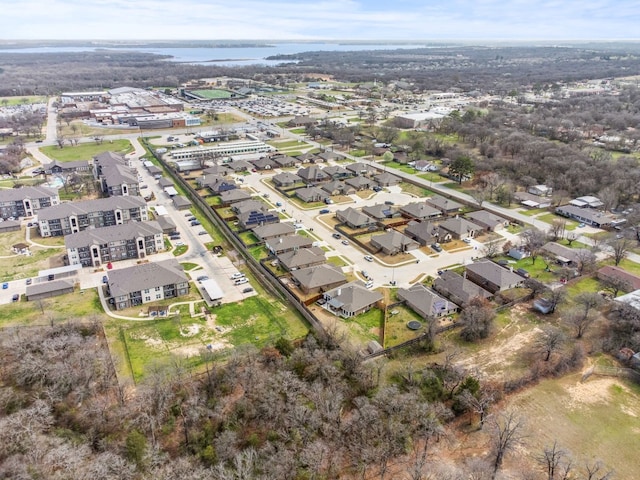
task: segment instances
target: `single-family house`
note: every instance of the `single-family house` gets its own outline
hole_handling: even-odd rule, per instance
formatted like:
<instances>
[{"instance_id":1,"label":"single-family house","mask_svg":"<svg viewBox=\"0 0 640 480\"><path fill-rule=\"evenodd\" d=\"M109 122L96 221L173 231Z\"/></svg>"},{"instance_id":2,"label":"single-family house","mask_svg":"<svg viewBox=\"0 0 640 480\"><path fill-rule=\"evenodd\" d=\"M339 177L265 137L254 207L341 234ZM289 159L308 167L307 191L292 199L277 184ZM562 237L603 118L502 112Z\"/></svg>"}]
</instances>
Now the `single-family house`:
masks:
<instances>
[{"instance_id":1,"label":"single-family house","mask_svg":"<svg viewBox=\"0 0 640 480\"><path fill-rule=\"evenodd\" d=\"M483 229L474 223L461 217L452 217L454 218L449 218L439 224L440 229L444 230L451 234L452 238L459 240L466 238L473 238Z\"/></svg>"},{"instance_id":2,"label":"single-family house","mask_svg":"<svg viewBox=\"0 0 640 480\"><path fill-rule=\"evenodd\" d=\"M433 219L442 215L442 211L430 205L425 202L413 202L406 205L400 207L400 211L404 216L412 219L423 220Z\"/></svg>"},{"instance_id":3,"label":"single-family house","mask_svg":"<svg viewBox=\"0 0 640 480\"><path fill-rule=\"evenodd\" d=\"M271 253L277 256L285 252L296 250L303 248L311 248L313 245L313 239L299 235L288 235L286 236L282 236L265 241L265 245Z\"/></svg>"},{"instance_id":4,"label":"single-family house","mask_svg":"<svg viewBox=\"0 0 640 480\"><path fill-rule=\"evenodd\" d=\"M346 277L340 268L330 264L322 264L315 266L299 269L292 272L292 281L301 291L308 295L325 292L346 283Z\"/></svg>"},{"instance_id":5,"label":"single-family house","mask_svg":"<svg viewBox=\"0 0 640 480\"><path fill-rule=\"evenodd\" d=\"M388 172L384 172L374 176L374 179L380 186L385 187L398 185L402 180L398 177Z\"/></svg>"},{"instance_id":6,"label":"single-family house","mask_svg":"<svg viewBox=\"0 0 640 480\"><path fill-rule=\"evenodd\" d=\"M594 196L582 196L569 201L570 205L582 208L591 208L596 209L604 207L604 203Z\"/></svg>"},{"instance_id":7,"label":"single-family house","mask_svg":"<svg viewBox=\"0 0 640 480\"><path fill-rule=\"evenodd\" d=\"M508 269L505 268L490 260L481 260L467 266L466 271L467 278L491 293L495 294L496 292L518 287L524 283L524 278Z\"/></svg>"},{"instance_id":8,"label":"single-family house","mask_svg":"<svg viewBox=\"0 0 640 480\"><path fill-rule=\"evenodd\" d=\"M613 216L607 213L590 208L582 207L574 205L564 205L556 208L555 212L559 215L570 218L597 228L609 228L615 220Z\"/></svg>"},{"instance_id":9,"label":"single-family house","mask_svg":"<svg viewBox=\"0 0 640 480\"><path fill-rule=\"evenodd\" d=\"M533 195L543 197L547 197L551 196L553 190L552 187L547 186L543 184L539 185L530 186L527 190L527 192Z\"/></svg>"},{"instance_id":10,"label":"single-family house","mask_svg":"<svg viewBox=\"0 0 640 480\"><path fill-rule=\"evenodd\" d=\"M246 191L238 188L221 192L220 197L223 206L229 206L233 204L251 199L251 195Z\"/></svg>"},{"instance_id":11,"label":"single-family house","mask_svg":"<svg viewBox=\"0 0 640 480\"><path fill-rule=\"evenodd\" d=\"M383 221L387 219L402 217L398 208L392 205L382 203L363 207L362 212L368 215L374 219L378 221Z\"/></svg>"},{"instance_id":12,"label":"single-family house","mask_svg":"<svg viewBox=\"0 0 640 480\"><path fill-rule=\"evenodd\" d=\"M453 314L458 311L458 306L444 298L427 288L422 284L419 283L412 286L408 289L400 288L397 292L398 298L403 301L413 310L417 313L424 319L430 319L437 318Z\"/></svg>"},{"instance_id":13,"label":"single-family house","mask_svg":"<svg viewBox=\"0 0 640 480\"><path fill-rule=\"evenodd\" d=\"M290 223L273 223L270 224L258 226L252 229L253 233L260 241L264 242L282 237L294 235L295 233L295 227Z\"/></svg>"},{"instance_id":14,"label":"single-family house","mask_svg":"<svg viewBox=\"0 0 640 480\"><path fill-rule=\"evenodd\" d=\"M543 251L554 257L557 263L564 266L578 266L580 262L580 258L584 249L576 249L570 248L555 242L549 242L542 246Z\"/></svg>"},{"instance_id":15,"label":"single-family house","mask_svg":"<svg viewBox=\"0 0 640 480\"><path fill-rule=\"evenodd\" d=\"M264 225L273 223L277 223L281 220L276 213L259 209L253 209L255 210L244 211L237 215L239 225L241 229L251 229L261 225Z\"/></svg>"},{"instance_id":16,"label":"single-family house","mask_svg":"<svg viewBox=\"0 0 640 480\"><path fill-rule=\"evenodd\" d=\"M232 212L238 215L248 212L253 211L267 211L268 209L266 204L259 200L251 198L250 199L238 202L232 204L230 208Z\"/></svg>"},{"instance_id":17,"label":"single-family house","mask_svg":"<svg viewBox=\"0 0 640 480\"><path fill-rule=\"evenodd\" d=\"M321 189L326 192L329 196L334 195L347 195L352 194L356 192L355 188L349 185L342 181L338 180L334 180L329 182L322 185Z\"/></svg>"},{"instance_id":18,"label":"single-family house","mask_svg":"<svg viewBox=\"0 0 640 480\"><path fill-rule=\"evenodd\" d=\"M367 227L371 225L375 224L375 222L372 218L365 214L349 206L347 209L341 210L336 211L336 217L340 222L345 224L351 228L356 229Z\"/></svg>"},{"instance_id":19,"label":"single-family house","mask_svg":"<svg viewBox=\"0 0 640 480\"><path fill-rule=\"evenodd\" d=\"M284 172L277 174L272 177L272 181L276 186L281 187L289 187L296 184L302 182L302 178L295 174L290 172Z\"/></svg>"},{"instance_id":20,"label":"single-family house","mask_svg":"<svg viewBox=\"0 0 640 480\"><path fill-rule=\"evenodd\" d=\"M483 228L484 230L492 232L501 230L509 225L509 220L494 214L485 210L480 210L466 214L466 217L475 224Z\"/></svg>"},{"instance_id":21,"label":"single-family house","mask_svg":"<svg viewBox=\"0 0 640 480\"><path fill-rule=\"evenodd\" d=\"M347 178L352 176L351 172L345 168L341 166L328 166L323 169L324 173L328 175L335 180L339 180Z\"/></svg>"},{"instance_id":22,"label":"single-family house","mask_svg":"<svg viewBox=\"0 0 640 480\"><path fill-rule=\"evenodd\" d=\"M418 242L421 246L425 246L440 242L440 241L445 242L445 239L440 239L439 230L438 226L430 222L419 222L412 219L407 225L403 233Z\"/></svg>"},{"instance_id":23,"label":"single-family house","mask_svg":"<svg viewBox=\"0 0 640 480\"><path fill-rule=\"evenodd\" d=\"M295 190L295 196L304 202L310 203L313 202L319 202L327 197L327 193L319 188L314 186L307 186Z\"/></svg>"},{"instance_id":24,"label":"single-family house","mask_svg":"<svg viewBox=\"0 0 640 480\"><path fill-rule=\"evenodd\" d=\"M255 169L259 171L266 170L271 170L277 168L277 164L272 160L268 157L264 157L251 161Z\"/></svg>"},{"instance_id":25,"label":"single-family house","mask_svg":"<svg viewBox=\"0 0 640 480\"><path fill-rule=\"evenodd\" d=\"M541 208L546 208L550 207L552 203L552 197L534 195L528 192L520 192L515 192L513 196L518 202L528 208L536 209Z\"/></svg>"},{"instance_id":26,"label":"single-family house","mask_svg":"<svg viewBox=\"0 0 640 480\"><path fill-rule=\"evenodd\" d=\"M311 247L309 248L301 248L284 252L278 255L278 261L287 271L294 271L298 269L306 268L326 263L325 251L318 247Z\"/></svg>"},{"instance_id":27,"label":"single-family house","mask_svg":"<svg viewBox=\"0 0 640 480\"><path fill-rule=\"evenodd\" d=\"M325 151L320 153L319 153L315 156L323 160L323 162L336 161L342 159L343 157L342 155L336 152L332 151Z\"/></svg>"},{"instance_id":28,"label":"single-family house","mask_svg":"<svg viewBox=\"0 0 640 480\"><path fill-rule=\"evenodd\" d=\"M363 176L358 176L350 178L344 180L346 184L351 186L358 191L371 189L374 182L367 177Z\"/></svg>"},{"instance_id":29,"label":"single-family house","mask_svg":"<svg viewBox=\"0 0 640 480\"><path fill-rule=\"evenodd\" d=\"M326 308L331 312L337 315L347 318L353 317L370 310L379 302L383 300L383 296L381 293L367 289L361 281L355 281L337 287L325 292L323 296Z\"/></svg>"},{"instance_id":30,"label":"single-family house","mask_svg":"<svg viewBox=\"0 0 640 480\"><path fill-rule=\"evenodd\" d=\"M290 168L302 163L301 161L296 158L290 156L284 155L276 155L271 157L271 160L276 164L278 168Z\"/></svg>"},{"instance_id":31,"label":"single-family house","mask_svg":"<svg viewBox=\"0 0 640 480\"><path fill-rule=\"evenodd\" d=\"M247 171L248 171L255 167L250 163L246 161L242 160L234 160L224 165L228 168L235 172L235 173Z\"/></svg>"},{"instance_id":32,"label":"single-family house","mask_svg":"<svg viewBox=\"0 0 640 480\"><path fill-rule=\"evenodd\" d=\"M207 168L202 171L203 176L216 175L222 177L228 176L232 173L232 169L231 169L225 165L214 165Z\"/></svg>"},{"instance_id":33,"label":"single-family house","mask_svg":"<svg viewBox=\"0 0 640 480\"><path fill-rule=\"evenodd\" d=\"M439 210L447 215L456 214L462 210L463 205L451 199L437 195L433 196L425 199L425 203Z\"/></svg>"},{"instance_id":34,"label":"single-family house","mask_svg":"<svg viewBox=\"0 0 640 480\"><path fill-rule=\"evenodd\" d=\"M350 171L354 175L361 176L359 175L366 176L370 176L375 174L376 172L375 168L367 164L360 162L355 162L345 166L346 170Z\"/></svg>"},{"instance_id":35,"label":"single-family house","mask_svg":"<svg viewBox=\"0 0 640 480\"><path fill-rule=\"evenodd\" d=\"M301 178L304 183L318 183L328 181L330 178L322 169L317 166L313 165L308 167L304 167L298 170L297 175Z\"/></svg>"},{"instance_id":36,"label":"single-family house","mask_svg":"<svg viewBox=\"0 0 640 480\"><path fill-rule=\"evenodd\" d=\"M394 230L378 235L372 236L370 242L373 248L377 249L377 251L381 251L387 255L395 255L399 253L413 250L419 248L419 243L413 239Z\"/></svg>"},{"instance_id":37,"label":"single-family house","mask_svg":"<svg viewBox=\"0 0 640 480\"><path fill-rule=\"evenodd\" d=\"M640 289L640 276L635 275L617 266L608 265L600 268L597 272L597 277L602 280L606 281L616 279L623 281L628 285L628 291L631 291Z\"/></svg>"},{"instance_id":38,"label":"single-family house","mask_svg":"<svg viewBox=\"0 0 640 480\"><path fill-rule=\"evenodd\" d=\"M445 270L437 277L433 283L434 290L461 307L468 305L471 300L476 297L480 297L486 299L490 299L493 295L492 293L466 278L466 275L460 275L452 271Z\"/></svg>"}]
</instances>

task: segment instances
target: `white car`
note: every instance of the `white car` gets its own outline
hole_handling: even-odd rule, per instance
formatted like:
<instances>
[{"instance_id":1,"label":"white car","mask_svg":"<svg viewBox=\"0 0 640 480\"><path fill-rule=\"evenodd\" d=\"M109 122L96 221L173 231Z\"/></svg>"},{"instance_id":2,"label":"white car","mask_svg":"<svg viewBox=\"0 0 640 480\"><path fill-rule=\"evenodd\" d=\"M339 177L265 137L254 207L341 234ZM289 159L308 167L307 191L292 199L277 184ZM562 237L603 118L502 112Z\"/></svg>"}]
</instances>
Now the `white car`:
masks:
<instances>
[{"instance_id":1,"label":"white car","mask_svg":"<svg viewBox=\"0 0 640 480\"><path fill-rule=\"evenodd\" d=\"M365 258L364 259L369 262L373 262L373 260L374 260L372 256L368 255L367 255L363 257Z\"/></svg>"},{"instance_id":2,"label":"white car","mask_svg":"<svg viewBox=\"0 0 640 480\"><path fill-rule=\"evenodd\" d=\"M465 238L462 241L465 243L470 244L472 242L471 238L467 238L469 237Z\"/></svg>"},{"instance_id":3,"label":"white car","mask_svg":"<svg viewBox=\"0 0 640 480\"><path fill-rule=\"evenodd\" d=\"M238 278L240 279L235 280L234 284L237 285L242 285L248 283L248 279L244 277L242 278Z\"/></svg>"},{"instance_id":4,"label":"white car","mask_svg":"<svg viewBox=\"0 0 640 480\"><path fill-rule=\"evenodd\" d=\"M239 272L236 272L229 278L233 280L239 279L245 277L245 275Z\"/></svg>"}]
</instances>

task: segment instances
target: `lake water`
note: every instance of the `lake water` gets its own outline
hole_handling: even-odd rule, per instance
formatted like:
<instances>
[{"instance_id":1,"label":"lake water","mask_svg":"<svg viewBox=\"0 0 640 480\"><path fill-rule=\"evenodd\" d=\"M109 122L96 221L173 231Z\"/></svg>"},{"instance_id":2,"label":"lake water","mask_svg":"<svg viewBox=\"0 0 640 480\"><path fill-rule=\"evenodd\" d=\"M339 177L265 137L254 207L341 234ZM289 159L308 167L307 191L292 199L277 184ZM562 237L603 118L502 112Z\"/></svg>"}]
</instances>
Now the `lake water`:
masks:
<instances>
[{"instance_id":1,"label":"lake water","mask_svg":"<svg viewBox=\"0 0 640 480\"><path fill-rule=\"evenodd\" d=\"M276 43L270 46L260 47L229 47L213 48L191 47L167 48L139 47L113 48L113 50L120 51L144 52L162 55L172 55L170 61L194 64L202 64L228 66L259 65L272 66L283 63L281 60L265 60L268 56L293 54L309 51L341 51L393 50L398 49L425 48L425 45L381 44L373 44L369 45L357 44L317 43ZM104 47L41 47L6 49L0 49L0 53L54 53L95 51L108 49Z\"/></svg>"}]
</instances>

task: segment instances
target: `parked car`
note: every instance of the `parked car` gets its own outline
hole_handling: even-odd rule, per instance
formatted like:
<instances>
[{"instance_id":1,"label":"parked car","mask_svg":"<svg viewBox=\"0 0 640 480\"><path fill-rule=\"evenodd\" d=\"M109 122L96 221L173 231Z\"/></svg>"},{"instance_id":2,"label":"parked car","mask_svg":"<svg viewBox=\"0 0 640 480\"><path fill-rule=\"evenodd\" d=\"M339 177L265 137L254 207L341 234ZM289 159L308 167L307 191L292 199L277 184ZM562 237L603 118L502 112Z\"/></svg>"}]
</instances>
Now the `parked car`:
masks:
<instances>
[{"instance_id":1,"label":"parked car","mask_svg":"<svg viewBox=\"0 0 640 480\"><path fill-rule=\"evenodd\" d=\"M253 288L251 287L247 287L242 290L242 293L249 293L253 292Z\"/></svg>"},{"instance_id":2,"label":"parked car","mask_svg":"<svg viewBox=\"0 0 640 480\"><path fill-rule=\"evenodd\" d=\"M195 279L199 282L201 282L209 279L209 277L205 275L200 275L202 276L199 276Z\"/></svg>"},{"instance_id":3,"label":"parked car","mask_svg":"<svg viewBox=\"0 0 640 480\"><path fill-rule=\"evenodd\" d=\"M372 186L372 190L375 192L379 192L382 191L382 187L378 186L374 186L373 188Z\"/></svg>"},{"instance_id":4,"label":"parked car","mask_svg":"<svg viewBox=\"0 0 640 480\"><path fill-rule=\"evenodd\" d=\"M200 232L199 230L198 235L205 235L209 232L203 230L201 231Z\"/></svg>"},{"instance_id":5,"label":"parked car","mask_svg":"<svg viewBox=\"0 0 640 480\"><path fill-rule=\"evenodd\" d=\"M149 187L145 184L141 185L140 184L140 189L146 189Z\"/></svg>"},{"instance_id":6,"label":"parked car","mask_svg":"<svg viewBox=\"0 0 640 480\"><path fill-rule=\"evenodd\" d=\"M246 276L243 273L237 272L230 277L232 280L242 278Z\"/></svg>"},{"instance_id":7,"label":"parked car","mask_svg":"<svg viewBox=\"0 0 640 480\"><path fill-rule=\"evenodd\" d=\"M395 203L392 201L388 200L383 203L386 205L392 205Z\"/></svg>"},{"instance_id":8,"label":"parked car","mask_svg":"<svg viewBox=\"0 0 640 480\"><path fill-rule=\"evenodd\" d=\"M361 272L362 276L366 279L369 279L369 275L367 271L363 270Z\"/></svg>"},{"instance_id":9,"label":"parked car","mask_svg":"<svg viewBox=\"0 0 640 480\"><path fill-rule=\"evenodd\" d=\"M3 282L2 287L2 289L8 289L9 285L8 282Z\"/></svg>"},{"instance_id":10,"label":"parked car","mask_svg":"<svg viewBox=\"0 0 640 480\"><path fill-rule=\"evenodd\" d=\"M102 283L106 283L104 284L108 283L108 276L104 275L102 278Z\"/></svg>"},{"instance_id":11,"label":"parked car","mask_svg":"<svg viewBox=\"0 0 640 480\"><path fill-rule=\"evenodd\" d=\"M194 220L190 222L191 227L192 226L197 226L202 224L197 220Z\"/></svg>"},{"instance_id":12,"label":"parked car","mask_svg":"<svg viewBox=\"0 0 640 480\"><path fill-rule=\"evenodd\" d=\"M26 285L30 285L32 284L32 280L31 278L27 278L26 281Z\"/></svg>"},{"instance_id":13,"label":"parked car","mask_svg":"<svg viewBox=\"0 0 640 480\"><path fill-rule=\"evenodd\" d=\"M585 227L585 223L579 223L578 226L578 228L582 228Z\"/></svg>"},{"instance_id":14,"label":"parked car","mask_svg":"<svg viewBox=\"0 0 640 480\"><path fill-rule=\"evenodd\" d=\"M330 210L328 209L322 209L318 212L321 214L325 214L330 213Z\"/></svg>"},{"instance_id":15,"label":"parked car","mask_svg":"<svg viewBox=\"0 0 640 480\"><path fill-rule=\"evenodd\" d=\"M435 243L430 246L434 251L438 252L442 252L442 247L437 243Z\"/></svg>"},{"instance_id":16,"label":"parked car","mask_svg":"<svg viewBox=\"0 0 640 480\"><path fill-rule=\"evenodd\" d=\"M349 241L345 239L340 242L344 245L349 245Z\"/></svg>"},{"instance_id":17,"label":"parked car","mask_svg":"<svg viewBox=\"0 0 640 480\"><path fill-rule=\"evenodd\" d=\"M235 280L234 284L237 285L241 285L247 283L248 283L249 280L246 278L240 278L236 280Z\"/></svg>"},{"instance_id":18,"label":"parked car","mask_svg":"<svg viewBox=\"0 0 640 480\"><path fill-rule=\"evenodd\" d=\"M339 233L334 233L332 234L333 238L339 239L341 238L341 234Z\"/></svg>"},{"instance_id":19,"label":"parked car","mask_svg":"<svg viewBox=\"0 0 640 480\"><path fill-rule=\"evenodd\" d=\"M17 302L19 299L19 293L18 295L17 293L13 295L12 300L13 302Z\"/></svg>"},{"instance_id":20,"label":"parked car","mask_svg":"<svg viewBox=\"0 0 640 480\"><path fill-rule=\"evenodd\" d=\"M467 238L469 237L465 238L462 241L465 243L470 244L472 240L470 239L472 238Z\"/></svg>"}]
</instances>

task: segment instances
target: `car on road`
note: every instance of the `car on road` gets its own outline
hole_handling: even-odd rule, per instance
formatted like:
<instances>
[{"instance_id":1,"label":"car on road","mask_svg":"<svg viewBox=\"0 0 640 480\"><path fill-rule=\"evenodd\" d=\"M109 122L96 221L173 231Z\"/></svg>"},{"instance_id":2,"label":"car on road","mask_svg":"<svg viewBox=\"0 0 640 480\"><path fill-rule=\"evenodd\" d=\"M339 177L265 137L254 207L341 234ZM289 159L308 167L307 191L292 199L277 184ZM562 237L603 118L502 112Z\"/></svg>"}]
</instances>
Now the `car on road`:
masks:
<instances>
[{"instance_id":1,"label":"car on road","mask_svg":"<svg viewBox=\"0 0 640 480\"><path fill-rule=\"evenodd\" d=\"M194 220L190 222L191 227L192 226L197 226L202 224L197 220Z\"/></svg>"},{"instance_id":2,"label":"car on road","mask_svg":"<svg viewBox=\"0 0 640 480\"><path fill-rule=\"evenodd\" d=\"M369 262L373 262L374 260L372 256L368 255L364 256L364 259Z\"/></svg>"},{"instance_id":3,"label":"car on road","mask_svg":"<svg viewBox=\"0 0 640 480\"><path fill-rule=\"evenodd\" d=\"M18 295L17 293L13 295L12 300L13 302L17 302L19 299L19 293Z\"/></svg>"},{"instance_id":4,"label":"car on road","mask_svg":"<svg viewBox=\"0 0 640 480\"><path fill-rule=\"evenodd\" d=\"M379 192L383 190L382 187L378 186L374 186L373 188L372 186L372 190L375 192Z\"/></svg>"},{"instance_id":5,"label":"car on road","mask_svg":"<svg viewBox=\"0 0 640 480\"><path fill-rule=\"evenodd\" d=\"M373 282L371 281L369 281L365 283L365 288L369 289L373 287Z\"/></svg>"},{"instance_id":6,"label":"car on road","mask_svg":"<svg viewBox=\"0 0 640 480\"><path fill-rule=\"evenodd\" d=\"M249 293L253 292L253 288L251 287L247 287L242 290L242 293Z\"/></svg>"},{"instance_id":7,"label":"car on road","mask_svg":"<svg viewBox=\"0 0 640 480\"><path fill-rule=\"evenodd\" d=\"M281 207L282 206L282 202L277 201L275 204L277 207Z\"/></svg>"},{"instance_id":8,"label":"car on road","mask_svg":"<svg viewBox=\"0 0 640 480\"><path fill-rule=\"evenodd\" d=\"M104 284L108 283L108 276L104 275L102 278L102 283L106 283Z\"/></svg>"},{"instance_id":9,"label":"car on road","mask_svg":"<svg viewBox=\"0 0 640 480\"><path fill-rule=\"evenodd\" d=\"M199 276L195 279L199 282L201 282L209 279L209 277L205 275L200 275L202 276Z\"/></svg>"},{"instance_id":10,"label":"car on road","mask_svg":"<svg viewBox=\"0 0 640 480\"><path fill-rule=\"evenodd\" d=\"M328 209L322 209L318 212L321 214L325 214L330 213L330 210Z\"/></svg>"},{"instance_id":11,"label":"car on road","mask_svg":"<svg viewBox=\"0 0 640 480\"><path fill-rule=\"evenodd\" d=\"M437 243L435 243L430 246L431 248L432 249L437 252L442 252L442 247Z\"/></svg>"},{"instance_id":12,"label":"car on road","mask_svg":"<svg viewBox=\"0 0 640 480\"><path fill-rule=\"evenodd\" d=\"M365 279L369 279L369 275L367 271L363 270L362 269L361 274Z\"/></svg>"},{"instance_id":13,"label":"car on road","mask_svg":"<svg viewBox=\"0 0 640 480\"><path fill-rule=\"evenodd\" d=\"M334 238L339 239L341 238L341 234L339 233L333 233L332 236Z\"/></svg>"},{"instance_id":14,"label":"car on road","mask_svg":"<svg viewBox=\"0 0 640 480\"><path fill-rule=\"evenodd\" d=\"M389 200L388 200L383 203L386 205L394 205L394 202Z\"/></svg>"},{"instance_id":15,"label":"car on road","mask_svg":"<svg viewBox=\"0 0 640 480\"><path fill-rule=\"evenodd\" d=\"M340 242L344 245L349 245L349 241L345 239Z\"/></svg>"},{"instance_id":16,"label":"car on road","mask_svg":"<svg viewBox=\"0 0 640 480\"><path fill-rule=\"evenodd\" d=\"M36 139L35 143L43 143L43 140L41 139L37 140Z\"/></svg>"},{"instance_id":17,"label":"car on road","mask_svg":"<svg viewBox=\"0 0 640 480\"><path fill-rule=\"evenodd\" d=\"M148 187L149 186L145 184L141 184L143 185L140 185L140 189L147 189Z\"/></svg>"},{"instance_id":18,"label":"car on road","mask_svg":"<svg viewBox=\"0 0 640 480\"><path fill-rule=\"evenodd\" d=\"M2 287L2 289L8 289L9 285L8 282L3 282Z\"/></svg>"}]
</instances>

